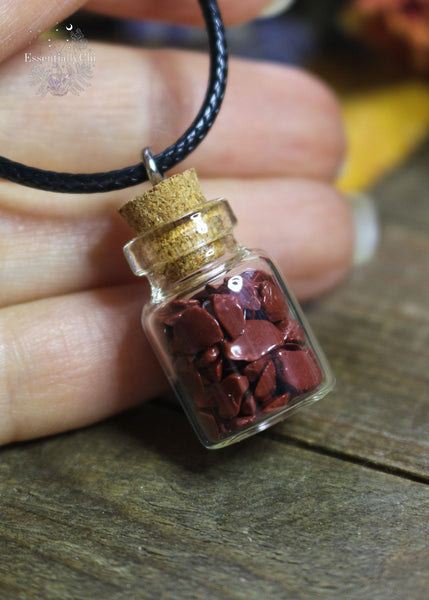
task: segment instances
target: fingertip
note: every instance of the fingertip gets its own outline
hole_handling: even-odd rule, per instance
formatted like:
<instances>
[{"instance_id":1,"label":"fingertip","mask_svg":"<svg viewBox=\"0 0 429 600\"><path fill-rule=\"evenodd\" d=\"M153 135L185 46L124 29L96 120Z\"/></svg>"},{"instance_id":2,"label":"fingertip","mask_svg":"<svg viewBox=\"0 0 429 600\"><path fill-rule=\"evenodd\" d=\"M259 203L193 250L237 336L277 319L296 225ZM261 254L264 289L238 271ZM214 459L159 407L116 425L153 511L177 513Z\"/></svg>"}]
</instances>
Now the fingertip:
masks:
<instances>
[{"instance_id":1,"label":"fingertip","mask_svg":"<svg viewBox=\"0 0 429 600\"><path fill-rule=\"evenodd\" d=\"M313 299L327 292L345 280L353 266L355 245L355 232L353 214L349 203L343 195L330 185L321 183L313 183L313 199L308 198L306 209L302 213L300 225L300 253L295 256L296 266L292 264L291 257L282 254L282 260L286 270L291 273L289 279L294 292L301 301Z\"/></svg>"},{"instance_id":2,"label":"fingertip","mask_svg":"<svg viewBox=\"0 0 429 600\"><path fill-rule=\"evenodd\" d=\"M302 302L308 301L323 295L331 290L344 281L348 276L350 269L349 265L337 269L333 269L325 273L321 273L308 279L293 279L288 281L296 297Z\"/></svg>"}]
</instances>

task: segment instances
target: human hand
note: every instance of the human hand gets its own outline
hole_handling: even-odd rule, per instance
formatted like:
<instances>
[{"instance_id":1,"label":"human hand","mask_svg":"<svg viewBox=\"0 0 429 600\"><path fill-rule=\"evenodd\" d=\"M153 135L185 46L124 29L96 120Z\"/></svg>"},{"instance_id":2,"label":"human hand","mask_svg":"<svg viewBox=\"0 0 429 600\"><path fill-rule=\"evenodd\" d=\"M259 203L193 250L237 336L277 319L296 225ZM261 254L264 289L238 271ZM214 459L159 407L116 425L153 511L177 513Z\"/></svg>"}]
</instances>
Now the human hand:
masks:
<instances>
[{"instance_id":1,"label":"human hand","mask_svg":"<svg viewBox=\"0 0 429 600\"><path fill-rule=\"evenodd\" d=\"M0 303L0 444L23 440L84 426L164 392L167 384L140 328L140 311L148 295L147 283L134 280L122 254L122 247L133 235L117 214L115 209L139 192L135 189L103 194L77 195L50 193L0 181ZM275 257L300 299L313 297L337 283L347 273L353 255L353 226L349 206L331 184L344 156L344 138L336 99L323 85L298 70L266 64L231 60L228 89L221 113L206 141L179 168L196 167L207 197L228 197L238 217L237 239L247 246L263 247ZM74 172L106 171L136 163L142 145L161 151L184 131L198 111L205 90L208 68L208 57L176 50L146 50L90 43L97 57L93 85L79 96L36 96L30 85L23 55L32 31L46 30L84 4L84 0L70 0L60 3L49 0L11 2L0 28L1 147L8 158L45 169ZM196 0L174 2L93 0L85 6L92 10L193 22L200 18ZM227 24L255 16L267 2L262 0L243 3L227 0L219 3Z\"/></svg>"}]
</instances>

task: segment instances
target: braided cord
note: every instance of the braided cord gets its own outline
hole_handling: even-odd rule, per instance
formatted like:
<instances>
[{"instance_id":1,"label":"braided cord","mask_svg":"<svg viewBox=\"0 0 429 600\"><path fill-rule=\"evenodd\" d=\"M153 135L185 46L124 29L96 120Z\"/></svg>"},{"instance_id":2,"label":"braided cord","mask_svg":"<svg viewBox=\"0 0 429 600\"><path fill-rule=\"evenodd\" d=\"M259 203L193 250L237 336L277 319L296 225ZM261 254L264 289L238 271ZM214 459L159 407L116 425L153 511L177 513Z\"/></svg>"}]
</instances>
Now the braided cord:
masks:
<instances>
[{"instance_id":1,"label":"braided cord","mask_svg":"<svg viewBox=\"0 0 429 600\"><path fill-rule=\"evenodd\" d=\"M219 9L216 0L198 0L205 20L208 36L210 56L210 72L208 86L203 103L196 117L190 126L176 142L154 157L158 170L162 173L170 169L187 157L204 139L214 122L219 111L225 92L227 77L228 55L224 29ZM16 162L0 156L0 177L23 185L48 191L67 193L87 193L104 192L134 186L148 179L146 169L142 163L121 169L107 172L72 174L39 169Z\"/></svg>"}]
</instances>

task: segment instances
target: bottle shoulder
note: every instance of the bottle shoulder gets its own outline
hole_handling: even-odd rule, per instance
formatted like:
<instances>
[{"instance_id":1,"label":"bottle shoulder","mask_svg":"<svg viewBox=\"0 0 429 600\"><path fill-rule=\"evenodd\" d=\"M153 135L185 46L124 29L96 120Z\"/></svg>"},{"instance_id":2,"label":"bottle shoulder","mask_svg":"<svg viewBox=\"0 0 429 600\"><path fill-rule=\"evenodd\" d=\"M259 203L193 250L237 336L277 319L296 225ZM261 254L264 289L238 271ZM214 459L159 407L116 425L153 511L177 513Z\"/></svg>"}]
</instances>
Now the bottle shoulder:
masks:
<instances>
[{"instance_id":1,"label":"bottle shoulder","mask_svg":"<svg viewBox=\"0 0 429 600\"><path fill-rule=\"evenodd\" d=\"M220 260L214 261L209 267L200 272L194 274L168 289L163 289L152 287L152 293L150 301L144 306L143 313L143 317L147 317L152 313L162 309L171 303L185 299L190 299L203 292L206 287L212 285L219 285L219 283L229 278L240 275L243 271L250 270L277 270L271 258L266 252L256 248L249 248L242 246L238 246L236 252L226 260Z\"/></svg>"}]
</instances>

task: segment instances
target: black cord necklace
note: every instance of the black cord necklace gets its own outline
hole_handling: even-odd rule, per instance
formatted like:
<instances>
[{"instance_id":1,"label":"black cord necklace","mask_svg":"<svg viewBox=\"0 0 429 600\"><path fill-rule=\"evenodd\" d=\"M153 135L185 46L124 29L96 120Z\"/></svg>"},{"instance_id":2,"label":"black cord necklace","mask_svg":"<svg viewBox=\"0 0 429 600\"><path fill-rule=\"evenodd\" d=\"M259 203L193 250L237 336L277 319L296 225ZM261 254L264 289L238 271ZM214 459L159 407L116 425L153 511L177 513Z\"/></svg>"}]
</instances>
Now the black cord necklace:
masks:
<instances>
[{"instance_id":1,"label":"black cord necklace","mask_svg":"<svg viewBox=\"0 0 429 600\"><path fill-rule=\"evenodd\" d=\"M178 140L153 158L160 173L166 172L185 158L198 146L205 137L216 119L224 96L226 85L228 56L223 23L216 0L198 0L205 20L208 36L210 56L210 72L208 85L204 101L194 121ZM134 186L149 179L145 165L141 163L117 170L87 174L71 174L39 169L13 161L4 157L0 157L0 177L19 184L48 191L67 193L87 193L104 192Z\"/></svg>"}]
</instances>

